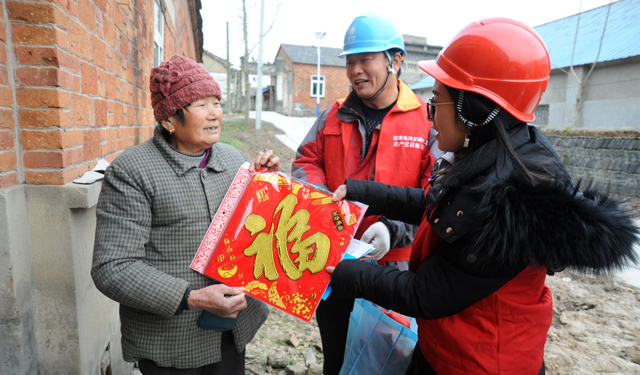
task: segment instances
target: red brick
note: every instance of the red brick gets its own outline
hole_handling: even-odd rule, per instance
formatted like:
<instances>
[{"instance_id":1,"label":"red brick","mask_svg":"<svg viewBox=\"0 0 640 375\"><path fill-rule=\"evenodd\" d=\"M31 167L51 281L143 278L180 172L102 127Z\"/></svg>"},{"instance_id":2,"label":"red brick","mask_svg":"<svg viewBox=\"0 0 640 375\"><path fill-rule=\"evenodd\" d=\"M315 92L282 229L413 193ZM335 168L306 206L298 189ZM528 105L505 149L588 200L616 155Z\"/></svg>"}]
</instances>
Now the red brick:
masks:
<instances>
[{"instance_id":1,"label":"red brick","mask_svg":"<svg viewBox=\"0 0 640 375\"><path fill-rule=\"evenodd\" d=\"M60 127L69 127L72 125L70 119L70 112L57 109L37 109L33 110L21 109L19 112L19 123L21 128L37 128Z\"/></svg>"},{"instance_id":2,"label":"red brick","mask_svg":"<svg viewBox=\"0 0 640 375\"><path fill-rule=\"evenodd\" d=\"M135 83L134 82L134 70L132 64L128 61L124 61L124 68L126 69L123 73L124 78L131 84Z\"/></svg>"},{"instance_id":3,"label":"red brick","mask_svg":"<svg viewBox=\"0 0 640 375\"><path fill-rule=\"evenodd\" d=\"M90 52L89 48L88 35L85 27L76 21L69 20L69 26L68 49L70 52L83 59L88 60L90 59L89 52Z\"/></svg>"},{"instance_id":4,"label":"red brick","mask_svg":"<svg viewBox=\"0 0 640 375\"><path fill-rule=\"evenodd\" d=\"M112 153L117 151L117 133L116 129L108 128L106 131L107 142L106 147L107 145L107 153Z\"/></svg>"},{"instance_id":5,"label":"red brick","mask_svg":"<svg viewBox=\"0 0 640 375\"><path fill-rule=\"evenodd\" d=\"M14 132L11 130L0 130L0 150L13 149L15 146L15 141Z\"/></svg>"},{"instance_id":6,"label":"red brick","mask_svg":"<svg viewBox=\"0 0 640 375\"><path fill-rule=\"evenodd\" d=\"M100 137L99 130L85 130L83 136L83 148L84 160L87 161L95 159L100 156L100 148L99 150L100 142Z\"/></svg>"},{"instance_id":7,"label":"red brick","mask_svg":"<svg viewBox=\"0 0 640 375\"><path fill-rule=\"evenodd\" d=\"M107 99L111 99L120 100L119 89L120 91L120 83L119 79L115 76L110 74L105 74L106 97Z\"/></svg>"},{"instance_id":8,"label":"red brick","mask_svg":"<svg viewBox=\"0 0 640 375\"><path fill-rule=\"evenodd\" d=\"M100 9L105 12L107 11L107 7L106 0L96 0L94 1L96 5L99 9Z\"/></svg>"},{"instance_id":9,"label":"red brick","mask_svg":"<svg viewBox=\"0 0 640 375\"><path fill-rule=\"evenodd\" d=\"M92 65L83 62L81 63L82 85L82 93L92 95L97 95L97 75L96 68Z\"/></svg>"},{"instance_id":10,"label":"red brick","mask_svg":"<svg viewBox=\"0 0 640 375\"><path fill-rule=\"evenodd\" d=\"M32 171L27 171L25 174L25 183L33 185L63 185L68 182L78 177L77 168L71 168L61 171L50 172Z\"/></svg>"},{"instance_id":11,"label":"red brick","mask_svg":"<svg viewBox=\"0 0 640 375\"><path fill-rule=\"evenodd\" d=\"M118 52L114 50L113 57L113 70L112 70L115 75L115 76L120 77L122 76L123 58L122 57Z\"/></svg>"},{"instance_id":12,"label":"red brick","mask_svg":"<svg viewBox=\"0 0 640 375\"><path fill-rule=\"evenodd\" d=\"M9 128L13 129L15 126L15 120L13 115L13 111L9 109L0 109L0 128Z\"/></svg>"},{"instance_id":13,"label":"red brick","mask_svg":"<svg viewBox=\"0 0 640 375\"><path fill-rule=\"evenodd\" d=\"M0 86L0 106L2 106L9 107L13 105L13 93L10 87L4 87Z\"/></svg>"},{"instance_id":14,"label":"red brick","mask_svg":"<svg viewBox=\"0 0 640 375\"><path fill-rule=\"evenodd\" d=\"M6 188L17 185L18 183L17 172L15 171L8 171L10 172L6 172L0 173L0 189Z\"/></svg>"},{"instance_id":15,"label":"red brick","mask_svg":"<svg viewBox=\"0 0 640 375\"><path fill-rule=\"evenodd\" d=\"M44 68L22 67L16 68L16 84L24 86L58 86L58 75L59 69L53 68Z\"/></svg>"},{"instance_id":16,"label":"red brick","mask_svg":"<svg viewBox=\"0 0 640 375\"><path fill-rule=\"evenodd\" d=\"M80 73L80 61L78 58L71 55L61 50L57 50L57 54L60 66L75 73Z\"/></svg>"},{"instance_id":17,"label":"red brick","mask_svg":"<svg viewBox=\"0 0 640 375\"><path fill-rule=\"evenodd\" d=\"M6 45L4 44L0 44L0 62L5 64L8 62L7 58L6 49ZM0 27L2 26L1 24Z\"/></svg>"},{"instance_id":18,"label":"red brick","mask_svg":"<svg viewBox=\"0 0 640 375\"><path fill-rule=\"evenodd\" d=\"M77 167L78 172L78 176L82 176L85 173L89 171L94 167L97 162L95 163L90 163L82 164Z\"/></svg>"},{"instance_id":19,"label":"red brick","mask_svg":"<svg viewBox=\"0 0 640 375\"><path fill-rule=\"evenodd\" d=\"M89 0L78 0L78 7L79 11L78 18L89 30L95 31L96 23L96 12L94 4Z\"/></svg>"},{"instance_id":20,"label":"red brick","mask_svg":"<svg viewBox=\"0 0 640 375\"><path fill-rule=\"evenodd\" d=\"M25 151L23 157L23 163L26 168L61 168L63 165L63 157L62 152L56 152L48 151L44 152L40 151Z\"/></svg>"},{"instance_id":21,"label":"red brick","mask_svg":"<svg viewBox=\"0 0 640 375\"><path fill-rule=\"evenodd\" d=\"M18 60L21 64L30 65L59 66L58 56L56 48L42 48L27 46L14 46L14 52Z\"/></svg>"},{"instance_id":22,"label":"red brick","mask_svg":"<svg viewBox=\"0 0 640 375\"><path fill-rule=\"evenodd\" d=\"M16 155L15 150L10 150L8 151L0 151L0 171L6 171L17 168L16 167Z\"/></svg>"},{"instance_id":23,"label":"red brick","mask_svg":"<svg viewBox=\"0 0 640 375\"><path fill-rule=\"evenodd\" d=\"M55 129L51 131L37 131L23 130L21 133L21 143L25 149L61 149L75 146L82 145L83 141L83 131L75 129L71 130Z\"/></svg>"},{"instance_id":24,"label":"red brick","mask_svg":"<svg viewBox=\"0 0 640 375\"><path fill-rule=\"evenodd\" d=\"M96 22L99 24L103 24L104 20L104 12L98 7L96 7L95 10L95 14ZM94 2L95 4L95 1Z\"/></svg>"},{"instance_id":25,"label":"red brick","mask_svg":"<svg viewBox=\"0 0 640 375\"><path fill-rule=\"evenodd\" d=\"M91 50L92 62L103 69L107 69L107 46L104 41L99 38L95 36L91 36Z\"/></svg>"},{"instance_id":26,"label":"red brick","mask_svg":"<svg viewBox=\"0 0 640 375\"><path fill-rule=\"evenodd\" d=\"M0 85L9 85L7 69L3 66L0 66Z\"/></svg>"},{"instance_id":27,"label":"red brick","mask_svg":"<svg viewBox=\"0 0 640 375\"><path fill-rule=\"evenodd\" d=\"M87 96L81 95L72 94L71 106L72 118L72 126L78 126L87 127L92 125L91 122L92 113L91 108L91 100Z\"/></svg>"},{"instance_id":28,"label":"red brick","mask_svg":"<svg viewBox=\"0 0 640 375\"><path fill-rule=\"evenodd\" d=\"M36 88L16 88L17 103L19 106L30 107L43 107L64 108L69 106L70 102L70 94L66 92L54 89Z\"/></svg>"},{"instance_id":29,"label":"red brick","mask_svg":"<svg viewBox=\"0 0 640 375\"><path fill-rule=\"evenodd\" d=\"M70 0L48 0L46 1L57 3L63 10L65 12L71 16L76 17L77 15L77 6L74 1Z\"/></svg>"},{"instance_id":30,"label":"red brick","mask_svg":"<svg viewBox=\"0 0 640 375\"><path fill-rule=\"evenodd\" d=\"M63 168L82 162L83 148L75 148L77 149L72 149L60 151L25 151L23 157L23 163L26 168Z\"/></svg>"},{"instance_id":31,"label":"red brick","mask_svg":"<svg viewBox=\"0 0 640 375\"><path fill-rule=\"evenodd\" d=\"M110 117L108 122L108 126L123 125L123 104L117 103L119 102L109 101L108 104L108 112L110 113Z\"/></svg>"},{"instance_id":32,"label":"red brick","mask_svg":"<svg viewBox=\"0 0 640 375\"><path fill-rule=\"evenodd\" d=\"M93 104L95 113L94 116L95 122L95 126L107 126L107 101L100 99L94 99Z\"/></svg>"},{"instance_id":33,"label":"red brick","mask_svg":"<svg viewBox=\"0 0 640 375\"><path fill-rule=\"evenodd\" d=\"M6 29L5 24L3 21L3 19L0 19L0 41L6 42Z\"/></svg>"},{"instance_id":34,"label":"red brick","mask_svg":"<svg viewBox=\"0 0 640 375\"><path fill-rule=\"evenodd\" d=\"M33 26L31 25L13 24L12 27L12 32L13 42L17 44L53 45L64 40L64 45L66 48L66 34L62 31L52 27Z\"/></svg>"},{"instance_id":35,"label":"red brick","mask_svg":"<svg viewBox=\"0 0 640 375\"><path fill-rule=\"evenodd\" d=\"M104 39L107 44L112 47L116 46L115 45L115 41L116 29L112 21L105 17L104 22Z\"/></svg>"},{"instance_id":36,"label":"red brick","mask_svg":"<svg viewBox=\"0 0 640 375\"><path fill-rule=\"evenodd\" d=\"M80 60L77 58L72 56L67 53L56 48L44 48L28 46L15 46L14 49L15 54L21 64L28 65L50 66L63 67L75 73L79 73L80 69Z\"/></svg>"},{"instance_id":37,"label":"red brick","mask_svg":"<svg viewBox=\"0 0 640 375\"><path fill-rule=\"evenodd\" d=\"M16 69L17 84L25 86L57 86L69 89L75 91L79 91L79 78L64 71L54 68L44 68L22 67Z\"/></svg>"},{"instance_id":38,"label":"red brick","mask_svg":"<svg viewBox=\"0 0 640 375\"><path fill-rule=\"evenodd\" d=\"M13 1L7 1L6 3L9 19L13 21L17 21L34 24L55 24L66 29L66 15L60 10L51 4L39 3L28 3Z\"/></svg>"}]
</instances>

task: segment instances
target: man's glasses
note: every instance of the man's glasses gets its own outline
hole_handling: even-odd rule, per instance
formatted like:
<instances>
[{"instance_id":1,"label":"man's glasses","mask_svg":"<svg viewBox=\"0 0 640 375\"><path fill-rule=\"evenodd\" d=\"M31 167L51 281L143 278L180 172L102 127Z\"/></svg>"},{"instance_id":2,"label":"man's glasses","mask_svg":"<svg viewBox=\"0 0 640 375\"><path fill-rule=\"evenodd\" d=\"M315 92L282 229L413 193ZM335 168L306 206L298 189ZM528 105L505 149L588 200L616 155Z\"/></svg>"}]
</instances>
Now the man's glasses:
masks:
<instances>
[{"instance_id":1,"label":"man's glasses","mask_svg":"<svg viewBox=\"0 0 640 375\"><path fill-rule=\"evenodd\" d=\"M433 102L433 98L430 98L427 102L427 117L430 121L434 118L436 111L436 106L443 105L455 104L454 102L438 103Z\"/></svg>"}]
</instances>

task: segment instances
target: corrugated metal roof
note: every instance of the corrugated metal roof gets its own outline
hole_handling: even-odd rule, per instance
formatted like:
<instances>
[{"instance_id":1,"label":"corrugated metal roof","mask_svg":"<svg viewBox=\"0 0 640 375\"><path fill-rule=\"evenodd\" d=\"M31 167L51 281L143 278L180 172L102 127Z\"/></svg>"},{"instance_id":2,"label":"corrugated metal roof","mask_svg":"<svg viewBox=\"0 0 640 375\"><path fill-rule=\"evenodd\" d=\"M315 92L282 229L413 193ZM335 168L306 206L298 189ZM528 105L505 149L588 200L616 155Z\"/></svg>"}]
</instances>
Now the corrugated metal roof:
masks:
<instances>
[{"instance_id":1,"label":"corrugated metal roof","mask_svg":"<svg viewBox=\"0 0 640 375\"><path fill-rule=\"evenodd\" d=\"M427 76L416 83L410 87L412 90L416 90L421 89L432 87L435 83L435 79L431 76Z\"/></svg>"},{"instance_id":2,"label":"corrugated metal roof","mask_svg":"<svg viewBox=\"0 0 640 375\"><path fill-rule=\"evenodd\" d=\"M550 56L552 69L565 68L571 65L577 66L594 63L597 57L598 62L611 61L640 55L640 0L621 0L597 8L535 27L547 46ZM602 39L602 46L598 55L601 37ZM577 39L575 33L578 27Z\"/></svg>"},{"instance_id":3,"label":"corrugated metal roof","mask_svg":"<svg viewBox=\"0 0 640 375\"><path fill-rule=\"evenodd\" d=\"M287 44L281 44L281 48L284 48L291 59L294 63L310 64L317 65L318 58L317 55L317 46L306 46ZM346 60L337 56L342 52L342 48L321 47L321 65L338 66L346 67Z\"/></svg>"}]
</instances>

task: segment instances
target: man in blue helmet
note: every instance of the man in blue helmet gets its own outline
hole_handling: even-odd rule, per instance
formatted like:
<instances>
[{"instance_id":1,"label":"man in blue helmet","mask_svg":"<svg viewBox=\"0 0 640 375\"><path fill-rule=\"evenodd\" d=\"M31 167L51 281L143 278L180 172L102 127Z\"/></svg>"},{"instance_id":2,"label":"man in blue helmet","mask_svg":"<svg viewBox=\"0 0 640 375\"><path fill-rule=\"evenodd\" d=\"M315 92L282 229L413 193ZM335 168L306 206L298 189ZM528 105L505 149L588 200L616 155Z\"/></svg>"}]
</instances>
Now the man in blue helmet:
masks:
<instances>
[{"instance_id":1,"label":"man in blue helmet","mask_svg":"<svg viewBox=\"0 0 640 375\"><path fill-rule=\"evenodd\" d=\"M437 148L427 116L426 104L399 79L402 57L406 55L402 36L388 18L374 13L367 13L355 18L345 35L342 56L346 56L347 75L354 90L344 99L339 100L321 114L299 147L292 168L292 176L333 191L344 182L346 178L377 181L399 186L426 188L436 159L441 153ZM400 270L407 270L411 243L417 227L378 216L367 216L359 228L355 238L374 244L375 250L371 254L379 263L396 265ZM330 297L319 304L316 315L323 343L324 375L338 374L342 365L350 315L355 300Z\"/></svg>"}]
</instances>

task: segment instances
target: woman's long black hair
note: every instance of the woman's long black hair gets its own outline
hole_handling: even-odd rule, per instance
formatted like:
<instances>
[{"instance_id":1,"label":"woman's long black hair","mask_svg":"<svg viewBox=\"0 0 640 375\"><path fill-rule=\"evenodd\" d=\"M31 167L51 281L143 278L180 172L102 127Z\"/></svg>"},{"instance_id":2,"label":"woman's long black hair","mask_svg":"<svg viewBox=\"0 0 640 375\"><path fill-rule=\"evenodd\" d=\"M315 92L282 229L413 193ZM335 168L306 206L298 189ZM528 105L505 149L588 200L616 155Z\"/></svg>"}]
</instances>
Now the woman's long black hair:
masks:
<instances>
[{"instance_id":1,"label":"woman's long black hair","mask_svg":"<svg viewBox=\"0 0 640 375\"><path fill-rule=\"evenodd\" d=\"M470 171L480 172L481 165L493 164L495 168L495 173L488 174L482 185L494 183L498 180L509 178L515 176L535 186L538 182L553 180L557 174L546 169L544 164L539 161L535 156L519 156L513 149L508 131L512 128L518 126L524 126L524 124L504 109L500 109L497 115L487 124L483 126L466 126L469 140L468 146L455 154L455 161L458 179L465 179L463 175ZM465 90L461 97L461 90L445 86L455 106L457 115L456 124L460 126L465 126L461 117L475 124L482 124L498 106L495 102L485 96ZM495 155L495 161L479 160L478 155ZM482 152L485 147L496 147L495 152ZM462 106L458 105L462 97ZM476 173L471 173L471 178Z\"/></svg>"}]
</instances>

